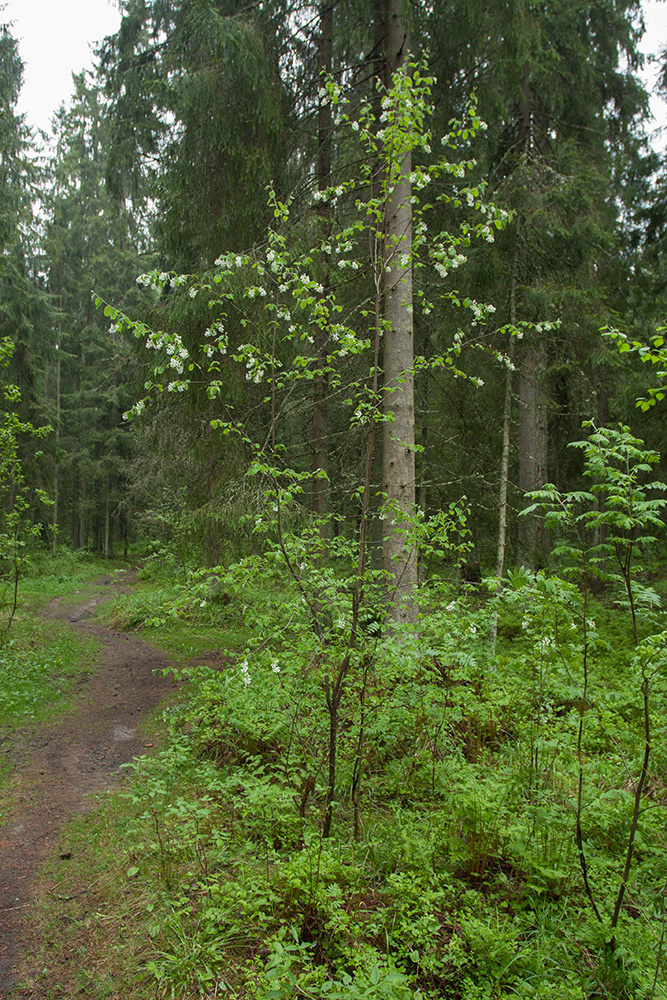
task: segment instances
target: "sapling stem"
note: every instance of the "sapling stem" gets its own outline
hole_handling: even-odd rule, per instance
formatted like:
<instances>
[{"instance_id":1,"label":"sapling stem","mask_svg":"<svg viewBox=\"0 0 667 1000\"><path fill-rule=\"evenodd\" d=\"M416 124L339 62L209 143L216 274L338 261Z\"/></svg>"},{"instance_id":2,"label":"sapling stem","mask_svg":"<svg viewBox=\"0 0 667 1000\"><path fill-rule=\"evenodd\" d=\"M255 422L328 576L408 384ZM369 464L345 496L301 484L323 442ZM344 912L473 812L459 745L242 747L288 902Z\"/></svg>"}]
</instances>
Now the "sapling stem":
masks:
<instances>
[{"instance_id":1,"label":"sapling stem","mask_svg":"<svg viewBox=\"0 0 667 1000\"><path fill-rule=\"evenodd\" d=\"M588 638L587 609L588 581L584 562L583 630L583 653L582 657L583 677L583 688L579 706L579 719L577 741L578 781L576 823L576 839L579 861L583 879L585 891L597 920L602 923L602 918L594 898L588 875L588 869L583 844L582 826L581 822L583 803L583 759L582 748L585 712L586 708L588 687Z\"/></svg>"}]
</instances>

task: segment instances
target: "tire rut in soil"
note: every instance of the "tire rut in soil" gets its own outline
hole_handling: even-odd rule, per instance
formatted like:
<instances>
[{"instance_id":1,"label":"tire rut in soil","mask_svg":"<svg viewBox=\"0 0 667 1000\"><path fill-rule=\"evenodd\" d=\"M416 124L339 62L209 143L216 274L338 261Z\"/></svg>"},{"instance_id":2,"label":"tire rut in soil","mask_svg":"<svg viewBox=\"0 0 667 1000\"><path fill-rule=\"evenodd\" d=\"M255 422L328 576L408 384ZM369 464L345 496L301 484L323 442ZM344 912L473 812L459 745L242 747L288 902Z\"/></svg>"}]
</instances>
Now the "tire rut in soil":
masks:
<instances>
[{"instance_id":1,"label":"tire rut in soil","mask_svg":"<svg viewBox=\"0 0 667 1000\"><path fill-rule=\"evenodd\" d=\"M96 606L108 596L108 592L60 613L57 600L46 609L45 616L69 621L77 631L96 637L102 646L96 656L95 672L81 690L73 710L37 731L17 731L7 737L13 784L16 790L14 809L0 830L0 998L22 996L15 989L15 968L24 953L29 934L25 918L32 899L32 883L47 856L56 848L64 826L73 816L93 809L92 795L111 788L119 781L119 768L142 752L143 744L138 731L142 716L173 690L173 682L159 672L168 665L164 654L144 642L88 621Z\"/></svg>"}]
</instances>

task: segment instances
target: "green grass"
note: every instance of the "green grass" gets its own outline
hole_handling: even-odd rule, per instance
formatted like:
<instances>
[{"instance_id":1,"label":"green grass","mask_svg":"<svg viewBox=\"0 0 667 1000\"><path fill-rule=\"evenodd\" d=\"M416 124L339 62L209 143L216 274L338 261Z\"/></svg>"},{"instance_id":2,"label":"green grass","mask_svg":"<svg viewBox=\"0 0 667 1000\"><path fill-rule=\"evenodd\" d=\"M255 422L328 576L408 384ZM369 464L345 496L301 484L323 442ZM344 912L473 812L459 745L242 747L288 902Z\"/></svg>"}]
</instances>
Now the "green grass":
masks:
<instances>
[{"instance_id":1,"label":"green grass","mask_svg":"<svg viewBox=\"0 0 667 1000\"><path fill-rule=\"evenodd\" d=\"M19 593L19 613L36 612L56 597L62 597L72 603L79 601L79 593L87 586L91 586L95 580L107 575L116 576L125 572L132 564L120 559L105 560L82 550L73 551L64 549L55 554L41 552L33 554L25 576L21 579Z\"/></svg>"},{"instance_id":2,"label":"green grass","mask_svg":"<svg viewBox=\"0 0 667 1000\"><path fill-rule=\"evenodd\" d=\"M4 731L31 723L41 722L66 710L78 685L91 671L95 655L99 645L95 639L75 633L65 623L37 618L23 617L12 626L9 640L0 650L0 717Z\"/></svg>"},{"instance_id":3,"label":"green grass","mask_svg":"<svg viewBox=\"0 0 667 1000\"><path fill-rule=\"evenodd\" d=\"M114 598L97 609L96 618L113 628L138 631L144 640L164 650L178 666L213 651L228 653L243 649L252 635L237 601L230 599L212 599L208 596L205 583L188 581L187 576L177 581L172 570L153 566L140 571L138 580L130 593L117 594Z\"/></svg>"},{"instance_id":4,"label":"green grass","mask_svg":"<svg viewBox=\"0 0 667 1000\"><path fill-rule=\"evenodd\" d=\"M103 574L122 572L123 568L83 553L63 550L56 555L38 553L32 557L28 576L21 580L18 611L7 634L7 640L0 648L0 717L2 729L7 730L33 722L39 722L65 711L78 684L91 670L98 644L94 639L74 632L70 625L55 619L41 617L40 612L54 597L59 597L63 608L82 602L95 590L93 582Z\"/></svg>"}]
</instances>

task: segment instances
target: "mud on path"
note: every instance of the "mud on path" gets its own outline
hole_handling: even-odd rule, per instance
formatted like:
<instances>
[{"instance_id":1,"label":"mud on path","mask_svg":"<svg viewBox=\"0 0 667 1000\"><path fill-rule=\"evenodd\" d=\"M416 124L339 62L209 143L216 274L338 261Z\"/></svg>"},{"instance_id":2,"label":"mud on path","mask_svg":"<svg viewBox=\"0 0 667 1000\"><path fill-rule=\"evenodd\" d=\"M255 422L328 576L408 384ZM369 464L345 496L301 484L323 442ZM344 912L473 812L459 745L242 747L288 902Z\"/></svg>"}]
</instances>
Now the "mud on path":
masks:
<instances>
[{"instance_id":1,"label":"mud on path","mask_svg":"<svg viewBox=\"0 0 667 1000\"><path fill-rule=\"evenodd\" d=\"M92 793L106 791L119 780L119 767L144 751L144 741L138 730L143 715L174 689L171 680L155 672L168 665L164 654L142 641L90 621L96 607L119 585L111 577L98 581L98 591L83 604L64 610L55 599L42 614L70 622L75 629L95 637L100 643L92 676L85 682L71 711L37 730L14 731L5 743L6 758L11 767L15 804L11 815L0 829L0 998L23 996L15 990L15 966L24 953L30 936L25 920L32 897L33 883L45 858L58 847L62 829L73 816L93 809Z\"/></svg>"}]
</instances>

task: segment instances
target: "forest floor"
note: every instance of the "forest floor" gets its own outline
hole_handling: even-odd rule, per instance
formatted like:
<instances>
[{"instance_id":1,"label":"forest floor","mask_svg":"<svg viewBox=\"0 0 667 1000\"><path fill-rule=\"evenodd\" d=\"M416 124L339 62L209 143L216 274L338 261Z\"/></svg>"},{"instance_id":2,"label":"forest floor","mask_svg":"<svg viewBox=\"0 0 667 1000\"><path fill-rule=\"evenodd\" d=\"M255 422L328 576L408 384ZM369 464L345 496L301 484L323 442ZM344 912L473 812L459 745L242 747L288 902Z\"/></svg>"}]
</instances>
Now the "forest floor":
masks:
<instances>
[{"instance_id":1,"label":"forest floor","mask_svg":"<svg viewBox=\"0 0 667 1000\"><path fill-rule=\"evenodd\" d=\"M72 856L64 831L69 820L94 808L95 798L119 783L121 767L151 744L152 736L141 729L142 718L173 690L173 682L161 672L167 664L164 654L146 643L91 621L97 606L131 582L131 573L96 580L85 602L69 606L56 597L42 613L47 617L65 621L100 644L93 673L86 678L69 712L39 727L15 730L3 738L2 749L10 773L12 809L0 831L0 999L35 1000L50 995L48 982L38 989L23 990L17 983L19 964L22 979L28 970L34 974L27 978L34 983L38 970L31 968L31 957L40 955L27 918L32 902L58 890L57 876L40 876L40 869L50 854L65 868Z\"/></svg>"}]
</instances>

